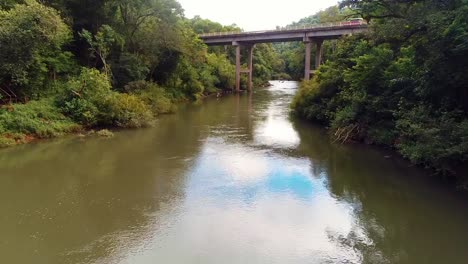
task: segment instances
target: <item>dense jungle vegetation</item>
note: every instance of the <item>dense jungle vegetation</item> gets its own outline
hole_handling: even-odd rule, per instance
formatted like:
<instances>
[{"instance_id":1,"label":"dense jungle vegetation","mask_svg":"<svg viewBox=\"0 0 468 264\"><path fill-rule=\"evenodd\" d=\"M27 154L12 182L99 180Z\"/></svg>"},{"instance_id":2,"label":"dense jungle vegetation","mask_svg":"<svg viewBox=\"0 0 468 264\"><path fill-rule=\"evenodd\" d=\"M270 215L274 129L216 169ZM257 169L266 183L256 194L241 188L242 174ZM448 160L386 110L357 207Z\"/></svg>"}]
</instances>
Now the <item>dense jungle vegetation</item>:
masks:
<instances>
[{"instance_id":1,"label":"dense jungle vegetation","mask_svg":"<svg viewBox=\"0 0 468 264\"><path fill-rule=\"evenodd\" d=\"M338 142L359 141L393 148L414 163L435 169L445 175L456 175L458 167L467 162L468 153L468 0L345 0L340 3L341 7L349 9L351 16L360 16L369 22L371 31L366 34L349 36L334 43L326 51L325 61L311 81L303 83L292 105L293 112L306 119L320 122L328 126Z\"/></svg>"},{"instance_id":2,"label":"dense jungle vegetation","mask_svg":"<svg viewBox=\"0 0 468 264\"><path fill-rule=\"evenodd\" d=\"M181 5L175 0L29 0L5 0L0 2L0 146L8 146L40 138L48 138L85 129L99 127L141 127L151 125L156 115L174 111L174 102L189 100L196 100L221 89L231 89L235 83L233 49L207 48L198 37L198 33L239 30L235 25L226 27L214 22L196 17L192 19L185 19ZM266 83L281 64L271 45L259 45L255 52L256 84Z\"/></svg>"}]
</instances>

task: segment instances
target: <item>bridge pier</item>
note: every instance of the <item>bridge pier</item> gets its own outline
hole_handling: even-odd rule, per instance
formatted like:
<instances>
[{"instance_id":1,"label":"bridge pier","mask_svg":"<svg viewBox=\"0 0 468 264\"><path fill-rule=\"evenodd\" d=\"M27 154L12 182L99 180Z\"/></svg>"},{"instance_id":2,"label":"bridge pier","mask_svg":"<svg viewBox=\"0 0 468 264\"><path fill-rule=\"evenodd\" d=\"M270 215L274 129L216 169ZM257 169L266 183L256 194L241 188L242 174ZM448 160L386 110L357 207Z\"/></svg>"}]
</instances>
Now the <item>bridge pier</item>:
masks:
<instances>
[{"instance_id":1,"label":"bridge pier","mask_svg":"<svg viewBox=\"0 0 468 264\"><path fill-rule=\"evenodd\" d=\"M233 42L233 46L237 47L236 48L236 92L240 92L241 82L241 73L247 73L248 75L248 90L252 92L253 82L253 55L254 45L250 44L242 44L237 42ZM248 49L248 69L246 70L242 70L241 67L241 47L245 45Z\"/></svg>"},{"instance_id":2,"label":"bridge pier","mask_svg":"<svg viewBox=\"0 0 468 264\"><path fill-rule=\"evenodd\" d=\"M310 39L306 39L305 41L304 39L305 47L305 71L304 80L310 80L310 75L314 72L312 71L311 70L311 56L312 40ZM319 67L321 63L322 55L323 51L322 47L323 41L322 39L316 39L312 42L315 42L316 46L315 63L315 69L316 71Z\"/></svg>"},{"instance_id":3,"label":"bridge pier","mask_svg":"<svg viewBox=\"0 0 468 264\"><path fill-rule=\"evenodd\" d=\"M322 48L323 40L319 39L316 42L316 49L315 66L315 70L318 70L319 66L320 68L322 58L323 50Z\"/></svg>"},{"instance_id":4,"label":"bridge pier","mask_svg":"<svg viewBox=\"0 0 468 264\"><path fill-rule=\"evenodd\" d=\"M248 69L249 73L248 78L248 91L251 92L253 87L253 57L254 45L250 45L249 48Z\"/></svg>"},{"instance_id":5,"label":"bridge pier","mask_svg":"<svg viewBox=\"0 0 468 264\"><path fill-rule=\"evenodd\" d=\"M311 50L312 44L310 40L306 40L305 43L305 71L304 80L308 81L309 79L310 81L311 69Z\"/></svg>"},{"instance_id":6,"label":"bridge pier","mask_svg":"<svg viewBox=\"0 0 468 264\"><path fill-rule=\"evenodd\" d=\"M240 92L241 73L241 47L242 46L238 45L236 47L236 92Z\"/></svg>"}]
</instances>

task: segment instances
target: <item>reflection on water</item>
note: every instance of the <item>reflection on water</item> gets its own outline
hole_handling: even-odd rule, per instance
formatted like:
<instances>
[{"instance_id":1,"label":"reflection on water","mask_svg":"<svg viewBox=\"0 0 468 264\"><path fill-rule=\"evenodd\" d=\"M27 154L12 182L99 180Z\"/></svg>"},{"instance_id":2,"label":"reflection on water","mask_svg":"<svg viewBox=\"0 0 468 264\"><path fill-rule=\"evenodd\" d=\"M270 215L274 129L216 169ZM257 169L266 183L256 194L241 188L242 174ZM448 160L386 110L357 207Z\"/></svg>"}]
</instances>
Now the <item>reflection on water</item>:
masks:
<instances>
[{"instance_id":1,"label":"reflection on water","mask_svg":"<svg viewBox=\"0 0 468 264\"><path fill-rule=\"evenodd\" d=\"M175 115L162 117L153 129L118 132L113 139L66 139L0 151L0 257L3 263L468 263L465 243L468 215L465 199L432 183L416 169L397 159L385 159L383 153L357 146L341 146L331 144L323 130L297 121L291 121L288 116L288 105L298 85L293 82L272 82L273 86L252 94L209 100L201 105L189 106Z\"/></svg>"},{"instance_id":2,"label":"reflection on water","mask_svg":"<svg viewBox=\"0 0 468 264\"><path fill-rule=\"evenodd\" d=\"M178 263L186 263L195 258L202 263L246 263L253 258L266 263L294 263L319 262L331 259L358 262L360 255L352 248L346 248L330 240L328 236L346 236L351 232L360 230L359 226L355 223L351 207L336 201L326 189L324 176L310 174L308 161L300 159L285 159L272 153L236 146L226 147L225 142L218 140L209 140L204 148L187 184L187 198L184 205L184 213L173 230L168 230L164 237L169 241L164 241L160 247L151 248L136 258L149 260L161 257L166 261L174 261ZM179 249L188 254L172 254ZM160 244L160 238L156 238L155 244ZM180 245L180 237L184 237L184 242ZM213 177L220 179L213 182ZM248 153L243 158L242 153Z\"/></svg>"},{"instance_id":3,"label":"reflection on water","mask_svg":"<svg viewBox=\"0 0 468 264\"><path fill-rule=\"evenodd\" d=\"M258 122L257 127L254 133L255 143L267 145L272 148L295 148L299 144L300 139L296 131L288 118L289 100L273 100L267 104L267 108L257 112L255 114L259 116L264 117L265 121ZM284 83L278 83L270 88L271 93L284 96L293 96L297 88L297 84L294 82L286 82Z\"/></svg>"}]
</instances>

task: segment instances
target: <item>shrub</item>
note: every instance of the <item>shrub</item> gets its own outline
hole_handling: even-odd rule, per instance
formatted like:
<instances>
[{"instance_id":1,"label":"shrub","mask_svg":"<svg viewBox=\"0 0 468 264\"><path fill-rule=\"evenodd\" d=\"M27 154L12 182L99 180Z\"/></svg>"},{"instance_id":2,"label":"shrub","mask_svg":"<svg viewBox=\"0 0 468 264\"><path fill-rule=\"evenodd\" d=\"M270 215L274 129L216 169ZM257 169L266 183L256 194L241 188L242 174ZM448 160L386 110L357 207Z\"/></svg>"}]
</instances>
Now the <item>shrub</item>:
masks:
<instances>
[{"instance_id":1,"label":"shrub","mask_svg":"<svg viewBox=\"0 0 468 264\"><path fill-rule=\"evenodd\" d=\"M102 113L102 123L107 125L112 125L125 128L137 128L141 127L150 126L154 120L153 115L148 105L144 103L141 99L134 95L114 93L112 97L107 102L108 111Z\"/></svg>"},{"instance_id":2,"label":"shrub","mask_svg":"<svg viewBox=\"0 0 468 264\"><path fill-rule=\"evenodd\" d=\"M145 79L148 75L150 71L147 66L144 62L144 58L140 58L138 55L124 52L126 53L121 54L118 61L112 64L112 69L114 80L115 85L121 90L125 85L133 81L141 80Z\"/></svg>"},{"instance_id":3,"label":"shrub","mask_svg":"<svg viewBox=\"0 0 468 264\"><path fill-rule=\"evenodd\" d=\"M101 130L96 133L98 136L103 137L109 138L114 136L114 133L107 129L103 129Z\"/></svg>"},{"instance_id":4,"label":"shrub","mask_svg":"<svg viewBox=\"0 0 468 264\"><path fill-rule=\"evenodd\" d=\"M207 60L205 66L207 71L204 75L204 79L211 79L212 85L213 86L220 89L232 89L235 85L235 66L231 64L228 58L224 55L220 55L209 53L211 54L207 54ZM211 85L206 85L209 87ZM208 77L211 76L211 78Z\"/></svg>"},{"instance_id":5,"label":"shrub","mask_svg":"<svg viewBox=\"0 0 468 264\"><path fill-rule=\"evenodd\" d=\"M397 126L400 136L399 144L397 146L398 150L406 157L415 163L436 169L442 172L450 172L452 168L464 161L468 160L468 120L461 115L447 112L437 114L426 106L419 105L411 109L401 109L397 114Z\"/></svg>"},{"instance_id":6,"label":"shrub","mask_svg":"<svg viewBox=\"0 0 468 264\"><path fill-rule=\"evenodd\" d=\"M305 81L301 83L300 88L293 100L291 107L295 114L308 120L313 120L328 124L330 119L327 116L327 98L323 96L322 90L316 78L309 81Z\"/></svg>"},{"instance_id":7,"label":"shrub","mask_svg":"<svg viewBox=\"0 0 468 264\"><path fill-rule=\"evenodd\" d=\"M67 89L62 97L58 102L63 112L77 122L87 127L98 126L140 127L150 125L153 117L151 113L150 108L144 101L135 95L121 94L111 90L111 84L107 76L95 69L90 69L84 68L79 76L69 81ZM140 88L136 84L135 87L128 87L138 92Z\"/></svg>"},{"instance_id":8,"label":"shrub","mask_svg":"<svg viewBox=\"0 0 468 264\"><path fill-rule=\"evenodd\" d=\"M200 75L202 68L197 67L190 62L188 58L182 57L178 64L174 73L169 79L167 83L170 87L168 91L172 93L174 97L189 98L195 100L201 97L203 93L205 88L200 77Z\"/></svg>"},{"instance_id":9,"label":"shrub","mask_svg":"<svg viewBox=\"0 0 468 264\"><path fill-rule=\"evenodd\" d=\"M63 113L70 117L77 122L88 127L98 125L101 121L99 118L100 113L109 99L111 92L111 85L106 75L102 74L98 70L83 68L80 75L68 81L64 93L57 102Z\"/></svg>"},{"instance_id":10,"label":"shrub","mask_svg":"<svg viewBox=\"0 0 468 264\"><path fill-rule=\"evenodd\" d=\"M72 98L78 97L92 101L98 101L109 94L111 91L112 87L108 77L96 69L82 68L81 72L79 76L74 78L68 82L67 87L69 94Z\"/></svg>"},{"instance_id":11,"label":"shrub","mask_svg":"<svg viewBox=\"0 0 468 264\"><path fill-rule=\"evenodd\" d=\"M91 102L87 100L80 98L73 98L69 101L63 102L62 110L70 117L77 122L83 125L88 126L96 125L98 122L98 117L99 111L97 107Z\"/></svg>"},{"instance_id":12,"label":"shrub","mask_svg":"<svg viewBox=\"0 0 468 264\"><path fill-rule=\"evenodd\" d=\"M0 109L0 122L2 125L3 134L25 134L40 138L49 138L57 136L80 129L80 126L62 114L59 109L55 107L52 100L32 101L26 104L15 104L7 109Z\"/></svg>"},{"instance_id":13,"label":"shrub","mask_svg":"<svg viewBox=\"0 0 468 264\"><path fill-rule=\"evenodd\" d=\"M176 107L175 106L166 94L165 90L156 84L152 82L142 81L136 81L138 82L133 82L124 87L126 91L134 94L148 105L149 105L153 114L155 115L174 112Z\"/></svg>"},{"instance_id":14,"label":"shrub","mask_svg":"<svg viewBox=\"0 0 468 264\"><path fill-rule=\"evenodd\" d=\"M14 139L2 136L0 136L0 148L3 148L12 146L16 144L16 141Z\"/></svg>"}]
</instances>

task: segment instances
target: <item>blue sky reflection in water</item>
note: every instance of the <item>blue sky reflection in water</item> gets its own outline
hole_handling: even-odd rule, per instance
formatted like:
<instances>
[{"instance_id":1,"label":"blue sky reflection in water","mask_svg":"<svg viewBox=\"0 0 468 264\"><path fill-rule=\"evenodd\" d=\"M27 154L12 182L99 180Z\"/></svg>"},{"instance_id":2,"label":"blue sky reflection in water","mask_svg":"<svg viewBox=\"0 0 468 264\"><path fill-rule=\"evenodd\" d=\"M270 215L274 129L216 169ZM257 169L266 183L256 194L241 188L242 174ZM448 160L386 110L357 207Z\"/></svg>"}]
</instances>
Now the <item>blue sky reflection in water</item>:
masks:
<instances>
[{"instance_id":1,"label":"blue sky reflection in water","mask_svg":"<svg viewBox=\"0 0 468 264\"><path fill-rule=\"evenodd\" d=\"M351 245L339 242L341 238L353 237L367 245L371 245L372 241L367 236L355 216L353 206L344 201L339 201L330 194L327 188L326 175L314 174L311 159L286 156L288 152L300 142L298 136L287 116L284 102L272 101L267 107L255 128L254 140L246 144L244 140L240 143L241 133L235 129L221 133L216 132L207 138L192 169L187 173L186 191L182 208L177 214L178 221L170 228L157 234L153 245L134 258L127 259L128 262L144 263L155 258L177 263L193 263L194 259L201 263L320 263L332 260L358 264L362 259L360 252ZM286 95L294 93L295 83L278 83L270 89L272 93ZM181 253L174 255L175 249ZM181 235L185 239L180 242Z\"/></svg>"}]
</instances>

